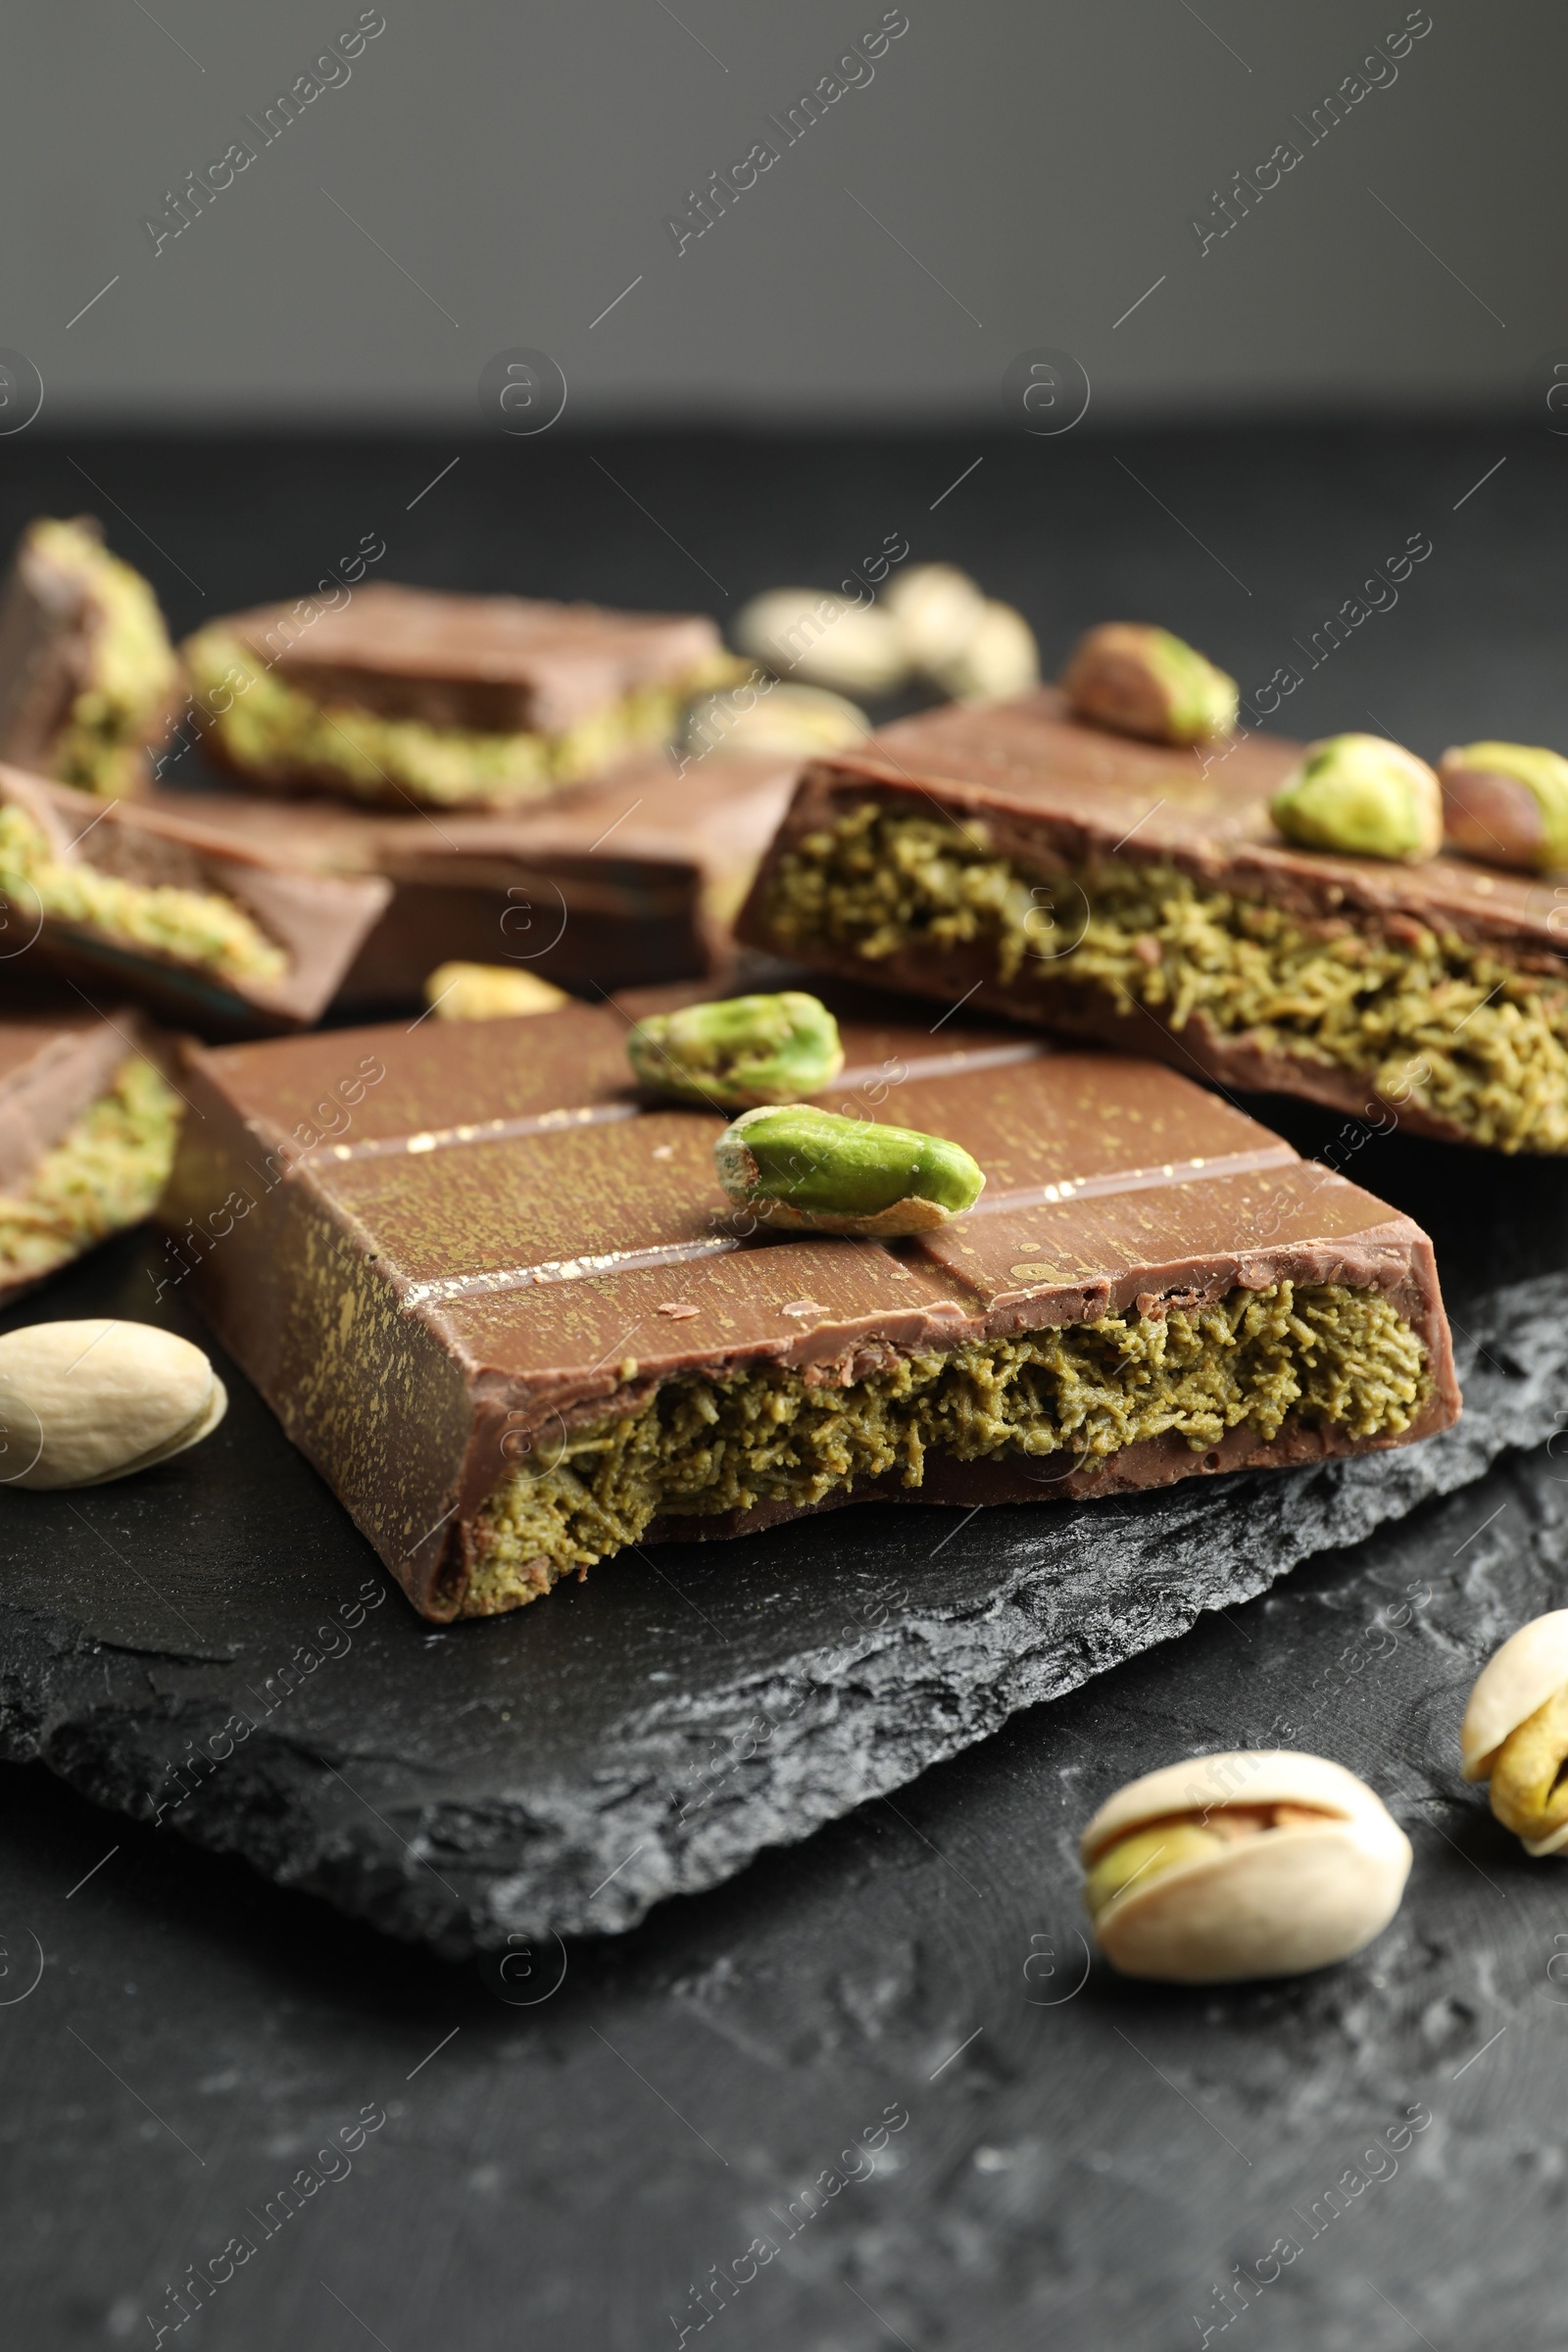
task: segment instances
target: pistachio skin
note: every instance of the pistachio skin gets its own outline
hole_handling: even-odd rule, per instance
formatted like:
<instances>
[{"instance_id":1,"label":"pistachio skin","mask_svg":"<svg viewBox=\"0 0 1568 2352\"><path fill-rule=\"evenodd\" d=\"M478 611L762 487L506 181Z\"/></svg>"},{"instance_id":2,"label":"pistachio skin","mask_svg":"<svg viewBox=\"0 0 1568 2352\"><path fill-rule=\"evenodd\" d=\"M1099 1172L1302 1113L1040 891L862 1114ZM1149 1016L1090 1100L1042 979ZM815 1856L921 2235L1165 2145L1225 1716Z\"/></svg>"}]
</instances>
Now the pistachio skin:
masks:
<instances>
[{"instance_id":1,"label":"pistachio skin","mask_svg":"<svg viewBox=\"0 0 1568 2352\"><path fill-rule=\"evenodd\" d=\"M1494 1816L1523 1840L1527 1852L1537 1859L1568 1850L1568 1788L1556 1792L1557 1774L1568 1757L1568 1610L1558 1610L1527 1623L1505 1642L1484 1668L1472 1690L1461 1730L1461 1761L1466 1782L1491 1781L1491 1804Z\"/></svg>"},{"instance_id":2,"label":"pistachio skin","mask_svg":"<svg viewBox=\"0 0 1568 2352\"><path fill-rule=\"evenodd\" d=\"M227 1411L226 1392L201 1348L152 1325L97 1319L61 1321L24 1327L0 1337L0 1483L42 1492L109 1483L168 1459L209 1436Z\"/></svg>"},{"instance_id":3,"label":"pistachio skin","mask_svg":"<svg viewBox=\"0 0 1568 2352\"><path fill-rule=\"evenodd\" d=\"M1419 861L1435 857L1443 842L1443 798L1436 773L1415 756L1379 736L1348 734L1312 743L1272 801L1269 811L1279 832L1298 847L1396 861Z\"/></svg>"},{"instance_id":4,"label":"pistachio skin","mask_svg":"<svg viewBox=\"0 0 1568 2352\"><path fill-rule=\"evenodd\" d=\"M1239 697L1236 682L1182 640L1157 626L1108 622L1089 631L1076 645L1061 682L1077 715L1097 724L1152 741L1185 745L1230 734L1236 726Z\"/></svg>"},{"instance_id":5,"label":"pistachio skin","mask_svg":"<svg viewBox=\"0 0 1568 2352\"><path fill-rule=\"evenodd\" d=\"M835 1017L819 1000L804 992L790 991L698 1004L643 1020L628 1034L627 1054L639 1082L656 1093L719 1108L736 1109L797 1102L830 1085L843 1067L844 1054Z\"/></svg>"},{"instance_id":6,"label":"pistachio skin","mask_svg":"<svg viewBox=\"0 0 1568 2352\"><path fill-rule=\"evenodd\" d=\"M1487 741L1445 751L1438 769L1444 804L1445 834L1448 846L1475 859L1527 871L1554 871L1568 866L1568 760L1549 749Z\"/></svg>"},{"instance_id":7,"label":"pistachio skin","mask_svg":"<svg viewBox=\"0 0 1568 2352\"><path fill-rule=\"evenodd\" d=\"M1371 1789L1330 1760L1283 1751L1253 1751L1195 1758L1142 1777L1103 1805L1082 1836L1087 1896L1096 1940L1118 1973L1153 1981L1201 1984L1280 1977L1329 1965L1360 1949L1386 1927L1398 1907L1411 1862L1410 1844Z\"/></svg>"},{"instance_id":8,"label":"pistachio skin","mask_svg":"<svg viewBox=\"0 0 1568 2352\"><path fill-rule=\"evenodd\" d=\"M748 1111L714 1142L714 1161L720 1183L731 1200L766 1223L797 1230L885 1238L932 1230L971 1207L983 1189L985 1176L968 1152L952 1141L804 1106Z\"/></svg>"}]
</instances>

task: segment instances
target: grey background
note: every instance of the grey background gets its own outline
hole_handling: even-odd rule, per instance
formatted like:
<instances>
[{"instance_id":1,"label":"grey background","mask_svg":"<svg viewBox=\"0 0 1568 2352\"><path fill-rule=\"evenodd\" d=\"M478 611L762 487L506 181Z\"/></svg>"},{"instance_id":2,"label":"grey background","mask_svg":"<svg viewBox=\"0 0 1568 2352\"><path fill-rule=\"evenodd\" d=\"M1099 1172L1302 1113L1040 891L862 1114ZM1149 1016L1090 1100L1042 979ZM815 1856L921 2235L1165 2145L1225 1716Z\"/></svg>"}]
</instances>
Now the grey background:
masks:
<instances>
[{"instance_id":1,"label":"grey background","mask_svg":"<svg viewBox=\"0 0 1568 2352\"><path fill-rule=\"evenodd\" d=\"M261 10L188 0L93 0L50 10L33 3L11 24L0 110L0 191L10 231L0 283L0 343L22 348L45 376L47 417L111 422L477 421L475 384L484 360L505 346L543 346L569 378L568 417L892 422L994 414L1006 361L1042 343L1075 352L1096 387L1092 417L1252 409L1478 406L1535 398L1542 351L1568 336L1560 306L1559 122L1568 30L1555 0L1515 0L1502 12L1431 0L1432 31L1317 147L1295 127L1407 15L1403 1L1299 9L1215 0L1103 0L1089 10L1054 0L907 0L908 31L713 228L679 257L663 222L693 185L736 158L882 14L882 0L726 8L716 0L587 0L556 10L496 0L384 0L385 31L188 229L156 257L141 223L185 173L215 158L359 11L284 0ZM1304 159L1234 232L1201 255L1190 220L1288 137Z\"/></svg>"}]
</instances>

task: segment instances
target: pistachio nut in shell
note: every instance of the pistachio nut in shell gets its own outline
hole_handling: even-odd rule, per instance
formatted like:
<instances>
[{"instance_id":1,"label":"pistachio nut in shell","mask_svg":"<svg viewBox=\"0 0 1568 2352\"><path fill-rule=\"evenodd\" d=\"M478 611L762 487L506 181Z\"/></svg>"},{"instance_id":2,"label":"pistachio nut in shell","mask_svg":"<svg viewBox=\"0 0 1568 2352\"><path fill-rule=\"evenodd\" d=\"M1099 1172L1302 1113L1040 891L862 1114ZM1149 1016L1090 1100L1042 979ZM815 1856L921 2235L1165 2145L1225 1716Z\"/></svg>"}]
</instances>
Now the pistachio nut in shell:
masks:
<instances>
[{"instance_id":1,"label":"pistachio nut in shell","mask_svg":"<svg viewBox=\"0 0 1568 2352\"><path fill-rule=\"evenodd\" d=\"M826 688L799 686L765 679L743 684L704 698L690 709L682 745L688 758L695 759L721 748L759 757L805 758L861 741L871 730L869 719L856 704Z\"/></svg>"},{"instance_id":2,"label":"pistachio nut in shell","mask_svg":"<svg viewBox=\"0 0 1568 2352\"><path fill-rule=\"evenodd\" d=\"M736 646L779 675L854 695L890 693L904 682L909 663L903 630L890 614L875 605L857 605L830 591L808 588L781 588L753 598L736 618L733 631Z\"/></svg>"},{"instance_id":3,"label":"pistachio nut in shell","mask_svg":"<svg viewBox=\"0 0 1568 2352\"><path fill-rule=\"evenodd\" d=\"M954 1142L913 1131L802 1106L748 1111L714 1141L714 1162L720 1183L730 1200L774 1226L843 1235L887 1238L932 1230L974 1205L986 1179L969 1153Z\"/></svg>"},{"instance_id":4,"label":"pistachio nut in shell","mask_svg":"<svg viewBox=\"0 0 1568 2352\"><path fill-rule=\"evenodd\" d=\"M844 1054L835 1017L819 1000L804 992L790 991L702 1003L643 1019L627 1035L627 1053L638 1081L656 1092L727 1109L795 1102L830 1085L843 1067Z\"/></svg>"},{"instance_id":5,"label":"pistachio nut in shell","mask_svg":"<svg viewBox=\"0 0 1568 2352\"><path fill-rule=\"evenodd\" d=\"M567 993L532 973L511 966L450 961L431 971L424 984L425 1004L440 1021L468 1021L530 1016L558 1009L571 1001Z\"/></svg>"},{"instance_id":6,"label":"pistachio nut in shell","mask_svg":"<svg viewBox=\"0 0 1568 2352\"><path fill-rule=\"evenodd\" d=\"M977 632L988 609L983 591L967 574L949 564L936 563L911 566L894 575L887 584L884 600L887 610L902 628L910 659L918 667L933 671L961 655Z\"/></svg>"},{"instance_id":7,"label":"pistachio nut in shell","mask_svg":"<svg viewBox=\"0 0 1568 2352\"><path fill-rule=\"evenodd\" d=\"M1476 859L1529 871L1550 871L1568 867L1568 759L1546 748L1487 741L1446 750L1437 767L1443 797L1445 835L1448 846Z\"/></svg>"},{"instance_id":8,"label":"pistachio nut in shell","mask_svg":"<svg viewBox=\"0 0 1568 2352\"><path fill-rule=\"evenodd\" d=\"M152 1326L126 1321L74 1320L31 1325L0 1337L0 1430L5 1447L0 1483L37 1490L104 1484L165 1460L208 1436L226 1412L226 1395L206 1355L189 1342Z\"/></svg>"},{"instance_id":9,"label":"pistachio nut in shell","mask_svg":"<svg viewBox=\"0 0 1568 2352\"><path fill-rule=\"evenodd\" d=\"M1152 741L1186 745L1232 733L1239 713L1236 681L1171 632L1149 624L1105 623L1089 631L1077 644L1062 678L1062 687L1078 715L1097 724Z\"/></svg>"},{"instance_id":10,"label":"pistachio nut in shell","mask_svg":"<svg viewBox=\"0 0 1568 2352\"><path fill-rule=\"evenodd\" d=\"M1385 1928L1397 1910L1412 1859L1409 1842L1372 1789L1329 1759L1288 1751L1261 1750L1203 1755L1152 1772L1117 1792L1095 1814L1080 1841L1095 1939L1120 1974L1156 1981L1199 1984L1280 1977L1330 1965L1359 1950Z\"/></svg>"},{"instance_id":11,"label":"pistachio nut in shell","mask_svg":"<svg viewBox=\"0 0 1568 2352\"><path fill-rule=\"evenodd\" d=\"M1412 862L1435 857L1443 842L1443 799L1436 772L1412 754L1383 737L1350 733L1309 744L1298 766L1287 777L1269 807L1276 828L1291 842L1306 849Z\"/></svg>"},{"instance_id":12,"label":"pistachio nut in shell","mask_svg":"<svg viewBox=\"0 0 1568 2352\"><path fill-rule=\"evenodd\" d=\"M1568 1782L1559 1789L1558 1777L1568 1759L1568 1611L1551 1611L1517 1630L1493 1656L1474 1684L1459 1736L1463 1775L1467 1782L1490 1780L1492 1810L1537 1858L1568 1849Z\"/></svg>"},{"instance_id":13,"label":"pistachio nut in shell","mask_svg":"<svg viewBox=\"0 0 1568 2352\"><path fill-rule=\"evenodd\" d=\"M1037 643L1023 615L1010 606L995 601L987 603L977 627L961 648L946 658L928 665L928 675L953 699L962 701L1002 700L1025 693L1039 683L1039 660Z\"/></svg>"}]
</instances>

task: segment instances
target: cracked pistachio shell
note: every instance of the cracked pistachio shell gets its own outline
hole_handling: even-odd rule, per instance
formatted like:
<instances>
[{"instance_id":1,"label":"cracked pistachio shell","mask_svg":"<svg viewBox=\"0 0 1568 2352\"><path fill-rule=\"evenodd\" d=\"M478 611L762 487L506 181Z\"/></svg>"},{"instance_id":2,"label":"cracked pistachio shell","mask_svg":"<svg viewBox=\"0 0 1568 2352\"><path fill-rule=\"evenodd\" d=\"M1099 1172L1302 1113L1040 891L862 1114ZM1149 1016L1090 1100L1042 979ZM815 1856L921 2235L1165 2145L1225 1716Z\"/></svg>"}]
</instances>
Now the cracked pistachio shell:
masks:
<instances>
[{"instance_id":1,"label":"cracked pistachio shell","mask_svg":"<svg viewBox=\"0 0 1568 2352\"><path fill-rule=\"evenodd\" d=\"M1200 1756L1148 1774L1114 1794L1088 1825L1081 1841L1096 1939L1120 1974L1156 1981L1199 1984L1280 1977L1330 1965L1362 1948L1387 1926L1398 1907L1412 1859L1409 1842L1371 1788L1329 1759L1287 1751L1260 1750ZM1283 1825L1227 1838L1226 1815L1287 1808ZM1119 1873L1116 1850L1125 1847L1129 1868Z\"/></svg>"},{"instance_id":2,"label":"cracked pistachio shell","mask_svg":"<svg viewBox=\"0 0 1568 2352\"><path fill-rule=\"evenodd\" d=\"M571 1002L568 994L532 973L514 967L452 960L437 967L424 981L424 1000L439 1021L468 1021L526 1016L552 1011Z\"/></svg>"},{"instance_id":3,"label":"cracked pistachio shell","mask_svg":"<svg viewBox=\"0 0 1568 2352\"><path fill-rule=\"evenodd\" d=\"M999 701L1025 693L1039 683L1039 659L1036 641L1025 619L1014 608L999 602L987 602L976 629L959 650L928 666L928 675L956 701Z\"/></svg>"},{"instance_id":4,"label":"cracked pistachio shell","mask_svg":"<svg viewBox=\"0 0 1568 2352\"><path fill-rule=\"evenodd\" d=\"M123 1321L74 1320L31 1325L0 1338L0 1483L38 1491L108 1483L165 1460L208 1436L226 1412L226 1394L203 1351L180 1338L152 1326Z\"/></svg>"},{"instance_id":5,"label":"cracked pistachio shell","mask_svg":"<svg viewBox=\"0 0 1568 2352\"><path fill-rule=\"evenodd\" d=\"M1479 860L1529 871L1552 871L1568 866L1568 760L1548 749L1496 742L1481 742L1446 750L1437 768L1443 797L1445 835L1449 846Z\"/></svg>"},{"instance_id":6,"label":"cracked pistachio shell","mask_svg":"<svg viewBox=\"0 0 1568 2352\"><path fill-rule=\"evenodd\" d=\"M1271 803L1270 813L1277 828L1290 842L1308 849L1412 862L1435 857L1443 842L1443 799L1436 773L1414 755L1382 737L1348 733L1307 746L1300 763L1288 777Z\"/></svg>"},{"instance_id":7,"label":"cracked pistachio shell","mask_svg":"<svg viewBox=\"0 0 1568 2352\"><path fill-rule=\"evenodd\" d=\"M1472 1783L1493 1779L1503 1746L1568 1690L1568 1609L1546 1613L1516 1631L1491 1658L1473 1687L1461 1729L1460 1741L1463 1778ZM1563 1824L1542 1838L1525 1838L1526 1850L1538 1858L1568 1848L1568 1824ZM1549 1725L1540 1727L1549 1739ZM1513 1820L1506 1823L1520 1834Z\"/></svg>"},{"instance_id":8,"label":"cracked pistachio shell","mask_svg":"<svg viewBox=\"0 0 1568 2352\"><path fill-rule=\"evenodd\" d=\"M642 1020L628 1035L626 1051L640 1083L660 1093L726 1109L796 1102L831 1084L843 1066L844 1054L835 1016L815 998L803 992L792 991L697 1004Z\"/></svg>"},{"instance_id":9,"label":"cracked pistachio shell","mask_svg":"<svg viewBox=\"0 0 1568 2352\"><path fill-rule=\"evenodd\" d=\"M1077 714L1095 723L1152 741L1185 745L1231 733L1238 717L1238 691L1234 680L1171 632L1147 624L1105 623L1088 632L1076 645L1061 683Z\"/></svg>"},{"instance_id":10,"label":"cracked pistachio shell","mask_svg":"<svg viewBox=\"0 0 1568 2352\"><path fill-rule=\"evenodd\" d=\"M949 1140L804 1106L748 1111L714 1142L714 1160L720 1183L730 1199L765 1222L790 1229L885 1238L932 1230L971 1207L983 1189L985 1176L967 1152Z\"/></svg>"},{"instance_id":11,"label":"cracked pistachio shell","mask_svg":"<svg viewBox=\"0 0 1568 2352\"><path fill-rule=\"evenodd\" d=\"M871 730L869 719L856 704L826 689L761 681L722 691L694 704L687 720L683 749L695 759L720 748L764 757L807 758L861 741Z\"/></svg>"},{"instance_id":12,"label":"cracked pistachio shell","mask_svg":"<svg viewBox=\"0 0 1568 2352\"><path fill-rule=\"evenodd\" d=\"M989 607L983 592L969 576L953 565L930 563L900 571L889 580L883 601L902 630L912 662L932 672L961 655L979 630Z\"/></svg>"},{"instance_id":13,"label":"cracked pistachio shell","mask_svg":"<svg viewBox=\"0 0 1568 2352\"><path fill-rule=\"evenodd\" d=\"M735 619L734 636L737 647L780 676L856 695L892 693L903 682L909 666L904 632L890 613L875 605L855 605L831 591L808 588L780 588L754 598Z\"/></svg>"}]
</instances>

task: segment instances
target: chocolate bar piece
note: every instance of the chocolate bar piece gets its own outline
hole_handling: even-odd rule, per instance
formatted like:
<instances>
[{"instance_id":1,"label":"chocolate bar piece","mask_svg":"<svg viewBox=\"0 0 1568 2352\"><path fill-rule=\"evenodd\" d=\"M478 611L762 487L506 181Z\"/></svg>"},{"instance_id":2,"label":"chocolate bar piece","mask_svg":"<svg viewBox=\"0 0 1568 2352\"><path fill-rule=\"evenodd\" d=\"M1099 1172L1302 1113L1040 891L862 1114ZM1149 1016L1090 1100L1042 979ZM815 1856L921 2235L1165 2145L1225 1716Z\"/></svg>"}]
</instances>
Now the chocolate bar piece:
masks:
<instances>
[{"instance_id":1,"label":"chocolate bar piece","mask_svg":"<svg viewBox=\"0 0 1568 2352\"><path fill-rule=\"evenodd\" d=\"M338 606L306 600L234 614L208 624L182 648L209 755L249 784L279 792L323 791L393 808L507 808L537 801L671 737L685 703L696 693L731 681L739 665L722 651L716 625L705 616L631 614L499 596L465 596L374 583L352 590Z\"/></svg>"},{"instance_id":2,"label":"chocolate bar piece","mask_svg":"<svg viewBox=\"0 0 1568 2352\"><path fill-rule=\"evenodd\" d=\"M943 710L887 728L864 747L811 763L737 925L741 937L825 970L994 1009L1064 1033L1161 1057L1225 1087L1298 1095L1364 1117L1392 1114L1417 1133L1512 1152L1568 1152L1568 892L1450 854L1410 865L1292 848L1272 828L1267 803L1300 756L1299 746L1259 735L1185 750L1141 743L1071 720L1059 694L1046 690L1008 705Z\"/></svg>"},{"instance_id":3,"label":"chocolate bar piece","mask_svg":"<svg viewBox=\"0 0 1568 2352\"><path fill-rule=\"evenodd\" d=\"M725 970L735 959L730 924L789 800L799 761L715 753L678 774L663 755L644 757L543 807L503 814L392 815L322 801L271 802L241 794L154 793L146 804L321 873L384 875L393 887L389 904L360 948L339 989L340 1005L372 1007L416 1001L428 973L446 961L507 962L573 988L602 990Z\"/></svg>"},{"instance_id":4,"label":"chocolate bar piece","mask_svg":"<svg viewBox=\"0 0 1568 2352\"><path fill-rule=\"evenodd\" d=\"M733 1534L862 1497L973 1504L1102 1494L1203 1473L1304 1462L1402 1444L1447 1425L1460 1408L1431 1246L1417 1226L1158 1064L1070 1051L970 1020L930 1031L904 1011L843 1020L848 1064L821 1106L952 1137L976 1155L989 1181L974 1211L915 1240L770 1239L728 1205L712 1174L718 1118L698 1108L648 1105L629 1086L622 1015L576 1005L523 1021L343 1032L193 1054L187 1081L194 1104L166 1204L169 1281L187 1281L217 1330L427 1618L510 1610L626 1545Z\"/></svg>"},{"instance_id":5,"label":"chocolate bar piece","mask_svg":"<svg viewBox=\"0 0 1568 2352\"><path fill-rule=\"evenodd\" d=\"M301 871L275 853L238 843L188 821L131 805L107 803L0 765L0 913L16 974L28 977L45 970L124 990L207 1034L256 1034L309 1024L319 1016L390 896L390 884L375 877L338 878Z\"/></svg>"},{"instance_id":6,"label":"chocolate bar piece","mask_svg":"<svg viewBox=\"0 0 1568 2352\"><path fill-rule=\"evenodd\" d=\"M10 978L0 1005L0 1308L109 1236L148 1215L162 1192L172 1166L182 1104L159 1067L157 1043L138 1010L116 1004L106 1018L84 1008L51 1005Z\"/></svg>"},{"instance_id":7,"label":"chocolate bar piece","mask_svg":"<svg viewBox=\"0 0 1568 2352\"><path fill-rule=\"evenodd\" d=\"M177 699L178 665L152 590L141 576L104 548L101 526L89 515L68 521L39 518L23 534L0 595L0 760L104 796L139 791L149 779L148 748L164 732Z\"/></svg>"}]
</instances>

